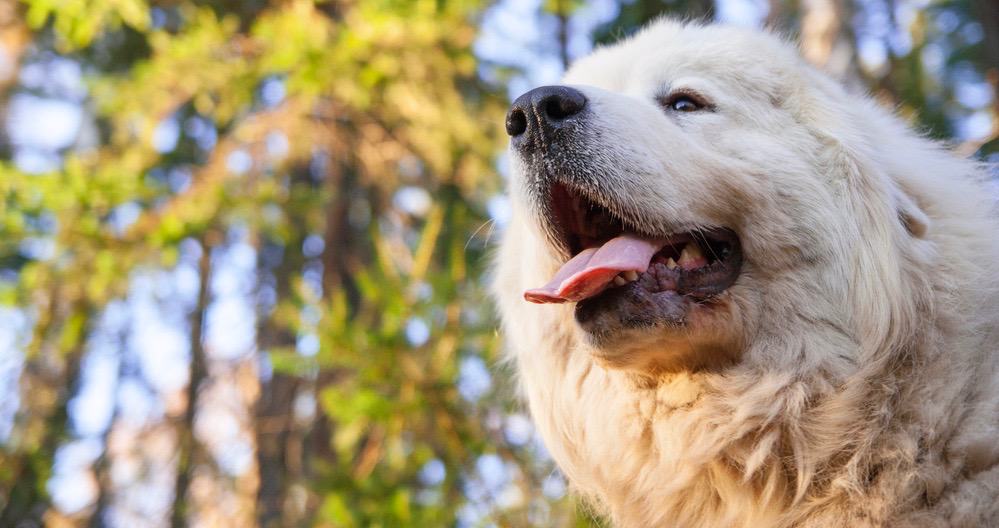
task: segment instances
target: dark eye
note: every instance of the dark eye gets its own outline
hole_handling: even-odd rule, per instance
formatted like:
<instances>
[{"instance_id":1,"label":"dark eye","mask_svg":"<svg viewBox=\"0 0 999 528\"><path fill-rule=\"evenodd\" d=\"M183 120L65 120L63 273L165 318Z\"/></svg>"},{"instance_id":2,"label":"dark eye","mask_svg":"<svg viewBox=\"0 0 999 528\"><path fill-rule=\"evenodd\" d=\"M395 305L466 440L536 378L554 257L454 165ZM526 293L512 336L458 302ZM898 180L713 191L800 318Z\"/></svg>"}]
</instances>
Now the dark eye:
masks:
<instances>
[{"instance_id":1,"label":"dark eye","mask_svg":"<svg viewBox=\"0 0 999 528\"><path fill-rule=\"evenodd\" d=\"M678 93L667 97L663 99L662 103L665 108L672 111L681 112L693 112L705 109L707 106L702 100L690 94Z\"/></svg>"}]
</instances>

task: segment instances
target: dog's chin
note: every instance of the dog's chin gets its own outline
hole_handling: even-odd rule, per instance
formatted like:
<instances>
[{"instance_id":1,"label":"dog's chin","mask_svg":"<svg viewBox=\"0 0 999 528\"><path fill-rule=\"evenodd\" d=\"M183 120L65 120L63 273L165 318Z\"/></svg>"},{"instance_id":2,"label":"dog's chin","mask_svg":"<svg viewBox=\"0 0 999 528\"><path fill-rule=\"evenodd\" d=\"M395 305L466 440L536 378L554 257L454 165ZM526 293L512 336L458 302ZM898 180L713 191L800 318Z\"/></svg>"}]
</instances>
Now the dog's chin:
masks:
<instances>
[{"instance_id":1,"label":"dog's chin","mask_svg":"<svg viewBox=\"0 0 999 528\"><path fill-rule=\"evenodd\" d=\"M683 326L692 303L691 299L672 290L658 291L645 287L643 278L625 285L607 290L597 296L581 301L576 305L574 313L577 322L594 344L602 345L620 341L621 335L634 333L677 330Z\"/></svg>"},{"instance_id":2,"label":"dog's chin","mask_svg":"<svg viewBox=\"0 0 999 528\"><path fill-rule=\"evenodd\" d=\"M715 370L738 361L739 341L734 323L737 318L728 296L723 294L707 299L698 299L672 291L655 292L637 281L622 287L612 289L577 304L575 310L575 318L584 342L592 355L607 367L628 370L643 374L652 374L685 371Z\"/></svg>"}]
</instances>

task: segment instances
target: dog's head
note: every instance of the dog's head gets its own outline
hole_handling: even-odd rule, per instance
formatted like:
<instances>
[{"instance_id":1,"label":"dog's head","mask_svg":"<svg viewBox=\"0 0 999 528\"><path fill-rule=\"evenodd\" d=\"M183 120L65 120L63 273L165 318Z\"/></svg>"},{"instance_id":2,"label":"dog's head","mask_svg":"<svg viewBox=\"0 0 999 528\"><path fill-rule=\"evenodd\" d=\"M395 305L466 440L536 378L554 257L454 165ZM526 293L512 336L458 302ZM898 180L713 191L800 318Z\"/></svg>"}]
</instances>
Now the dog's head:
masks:
<instances>
[{"instance_id":1,"label":"dog's head","mask_svg":"<svg viewBox=\"0 0 999 528\"><path fill-rule=\"evenodd\" d=\"M552 310L572 310L572 330L592 353L609 365L643 370L705 368L742 358L748 344L783 339L801 321L827 326L836 339L858 341L859 317L887 317L888 306L865 307L899 272L900 241L924 236L929 220L876 160L877 126L896 126L865 99L851 95L806 64L791 47L773 37L749 31L661 22L622 44L602 49L573 65L561 85L536 88L513 102L506 120L513 170L514 232L538 234L531 240L509 236L505 244L519 246L501 257L523 259L519 266L536 271L523 291L508 292Z\"/></svg>"}]
</instances>

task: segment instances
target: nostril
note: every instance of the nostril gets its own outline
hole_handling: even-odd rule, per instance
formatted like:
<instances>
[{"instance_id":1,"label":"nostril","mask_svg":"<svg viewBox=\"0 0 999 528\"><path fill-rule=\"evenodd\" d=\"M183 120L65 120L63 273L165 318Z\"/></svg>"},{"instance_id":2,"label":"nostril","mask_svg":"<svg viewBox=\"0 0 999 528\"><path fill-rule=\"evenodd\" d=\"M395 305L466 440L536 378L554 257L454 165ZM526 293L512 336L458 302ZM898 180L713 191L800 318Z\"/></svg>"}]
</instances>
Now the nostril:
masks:
<instances>
[{"instance_id":1,"label":"nostril","mask_svg":"<svg viewBox=\"0 0 999 528\"><path fill-rule=\"evenodd\" d=\"M505 124L507 133L512 137L522 134L527 130L528 123L524 113L520 108L515 108L508 113Z\"/></svg>"},{"instance_id":2,"label":"nostril","mask_svg":"<svg viewBox=\"0 0 999 528\"><path fill-rule=\"evenodd\" d=\"M561 120L576 114L582 110L584 103L578 98L559 94L548 97L543 103L542 107L545 114L552 120Z\"/></svg>"}]
</instances>

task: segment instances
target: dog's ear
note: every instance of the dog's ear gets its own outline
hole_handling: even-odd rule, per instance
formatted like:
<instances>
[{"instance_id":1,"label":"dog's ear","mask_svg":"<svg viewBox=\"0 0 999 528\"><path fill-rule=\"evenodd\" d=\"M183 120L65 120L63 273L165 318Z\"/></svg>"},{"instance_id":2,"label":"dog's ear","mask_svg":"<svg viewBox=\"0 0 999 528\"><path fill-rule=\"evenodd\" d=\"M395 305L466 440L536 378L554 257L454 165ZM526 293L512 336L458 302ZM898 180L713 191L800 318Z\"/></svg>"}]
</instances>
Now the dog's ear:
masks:
<instances>
[{"instance_id":1,"label":"dog's ear","mask_svg":"<svg viewBox=\"0 0 999 528\"><path fill-rule=\"evenodd\" d=\"M899 218L909 233L916 238L924 238L930 227L931 221L913 197L897 186L893 193Z\"/></svg>"},{"instance_id":2,"label":"dog's ear","mask_svg":"<svg viewBox=\"0 0 999 528\"><path fill-rule=\"evenodd\" d=\"M875 194L878 208L885 214L895 214L901 224L913 238L924 238L931 226L931 220L921 206L915 193L908 192L900 178L892 177L891 172L901 168L893 167L880 167L869 159L869 156L848 148L830 136L825 136L825 141L830 147L830 155L849 182L858 185L873 185L879 188ZM871 196L864 193L858 193L865 200L871 200ZM874 203L867 202L867 208L875 207ZM868 183L860 184L864 180L868 180Z\"/></svg>"},{"instance_id":3,"label":"dog's ear","mask_svg":"<svg viewBox=\"0 0 999 528\"><path fill-rule=\"evenodd\" d=\"M809 82L819 95L812 99L806 99L807 104L797 109L801 120L810 124L814 135L832 149L832 159L843 168L848 178L856 180L860 174L877 175L884 177L881 198L890 200L899 220L910 235L916 238L924 238L931 226L930 219L921 206L918 195L905 187L903 174L912 169L907 160L890 160L872 161L878 155L868 147L872 143L866 133L856 123L866 122L863 115L856 114L852 117L844 114L839 108L850 108L849 105L834 106L828 105L829 101L855 99L863 95L848 95L841 86L809 67L804 70Z\"/></svg>"}]
</instances>

